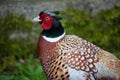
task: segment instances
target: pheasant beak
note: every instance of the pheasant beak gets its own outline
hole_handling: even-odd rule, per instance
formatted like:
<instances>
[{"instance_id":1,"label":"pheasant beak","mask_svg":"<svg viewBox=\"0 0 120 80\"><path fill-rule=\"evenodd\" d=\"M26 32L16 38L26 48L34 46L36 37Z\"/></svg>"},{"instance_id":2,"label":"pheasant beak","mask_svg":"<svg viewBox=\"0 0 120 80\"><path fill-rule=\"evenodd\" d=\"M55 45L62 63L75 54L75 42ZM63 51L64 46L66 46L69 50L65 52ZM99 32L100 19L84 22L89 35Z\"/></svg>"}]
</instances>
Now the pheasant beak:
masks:
<instances>
[{"instance_id":1,"label":"pheasant beak","mask_svg":"<svg viewBox=\"0 0 120 80\"><path fill-rule=\"evenodd\" d=\"M41 22L40 17L38 16L32 19L34 20L31 21L36 22Z\"/></svg>"}]
</instances>

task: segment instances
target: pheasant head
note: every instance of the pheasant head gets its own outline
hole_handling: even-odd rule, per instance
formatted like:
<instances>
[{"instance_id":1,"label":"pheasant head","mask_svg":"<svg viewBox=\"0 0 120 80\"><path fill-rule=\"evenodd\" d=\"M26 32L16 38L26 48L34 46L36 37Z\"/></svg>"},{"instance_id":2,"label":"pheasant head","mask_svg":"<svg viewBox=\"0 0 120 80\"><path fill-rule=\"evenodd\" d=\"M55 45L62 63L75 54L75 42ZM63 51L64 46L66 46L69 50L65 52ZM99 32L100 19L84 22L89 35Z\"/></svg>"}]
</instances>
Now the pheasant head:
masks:
<instances>
[{"instance_id":1,"label":"pheasant head","mask_svg":"<svg viewBox=\"0 0 120 80\"><path fill-rule=\"evenodd\" d=\"M52 11L54 12L50 11L43 11L41 12L40 12L39 16L36 17L32 20L36 22L40 22L40 23L43 30L42 33L43 37L44 35L47 39L48 37L51 42L53 40L50 40L50 38L54 38L54 41L56 37L57 38L63 35L65 35L65 34L64 30L60 21L62 19L59 15L58 17L59 12L57 11ZM55 40L58 41L58 40L59 39Z\"/></svg>"}]
</instances>

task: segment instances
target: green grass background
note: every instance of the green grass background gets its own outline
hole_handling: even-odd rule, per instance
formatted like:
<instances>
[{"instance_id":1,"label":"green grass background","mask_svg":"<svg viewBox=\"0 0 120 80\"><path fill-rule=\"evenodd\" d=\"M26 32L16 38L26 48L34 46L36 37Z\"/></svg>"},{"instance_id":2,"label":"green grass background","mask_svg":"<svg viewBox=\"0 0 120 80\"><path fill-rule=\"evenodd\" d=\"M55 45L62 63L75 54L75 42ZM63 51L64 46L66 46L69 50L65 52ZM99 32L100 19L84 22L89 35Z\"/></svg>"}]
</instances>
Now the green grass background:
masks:
<instances>
[{"instance_id":1,"label":"green grass background","mask_svg":"<svg viewBox=\"0 0 120 80\"><path fill-rule=\"evenodd\" d=\"M0 19L0 80L46 80L46 78L43 70L39 60L38 61L36 46L37 48L37 43L41 29L38 23L33 23L33 22L26 19L24 15L20 15L18 16L11 14L9 14L5 16L7 17L1 18ZM65 10L60 12L62 13L59 15L63 18L61 22L66 30L67 34L73 34L83 38L92 43L112 53L117 56L120 60L120 7L115 7L109 10L102 10L98 13L94 15L90 15L88 12L82 11L78 11L71 8Z\"/></svg>"}]
</instances>

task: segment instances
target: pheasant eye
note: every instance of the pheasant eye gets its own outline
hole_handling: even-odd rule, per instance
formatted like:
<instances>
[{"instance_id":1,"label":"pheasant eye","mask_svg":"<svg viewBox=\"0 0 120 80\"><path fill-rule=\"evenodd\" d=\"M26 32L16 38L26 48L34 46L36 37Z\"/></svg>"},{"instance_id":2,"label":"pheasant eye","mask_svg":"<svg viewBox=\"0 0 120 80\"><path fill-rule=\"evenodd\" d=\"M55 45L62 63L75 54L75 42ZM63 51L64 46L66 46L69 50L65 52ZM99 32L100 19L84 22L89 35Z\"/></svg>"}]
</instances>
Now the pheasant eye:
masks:
<instances>
[{"instance_id":1,"label":"pheasant eye","mask_svg":"<svg viewBox=\"0 0 120 80\"><path fill-rule=\"evenodd\" d=\"M47 22L49 20L51 19L48 17L46 17Z\"/></svg>"}]
</instances>

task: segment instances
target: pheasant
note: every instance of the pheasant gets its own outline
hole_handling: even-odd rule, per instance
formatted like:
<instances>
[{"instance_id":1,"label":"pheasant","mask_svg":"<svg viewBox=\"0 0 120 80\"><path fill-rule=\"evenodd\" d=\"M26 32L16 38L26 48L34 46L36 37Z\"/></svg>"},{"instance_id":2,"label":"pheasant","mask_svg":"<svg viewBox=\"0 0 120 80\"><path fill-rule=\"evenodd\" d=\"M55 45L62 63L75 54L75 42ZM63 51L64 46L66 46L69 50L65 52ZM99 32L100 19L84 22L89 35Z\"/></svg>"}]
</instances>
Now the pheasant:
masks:
<instances>
[{"instance_id":1,"label":"pheasant","mask_svg":"<svg viewBox=\"0 0 120 80\"><path fill-rule=\"evenodd\" d=\"M48 80L120 80L120 60L115 57L114 55L87 41L77 36L73 35L66 35L66 33L60 21L61 19L61 17L57 15L59 13L56 11L49 11L45 10L41 12L40 12L39 16L36 17L32 20L40 23L43 30L40 35L38 43L38 48L39 58L40 60L46 75Z\"/></svg>"}]
</instances>

